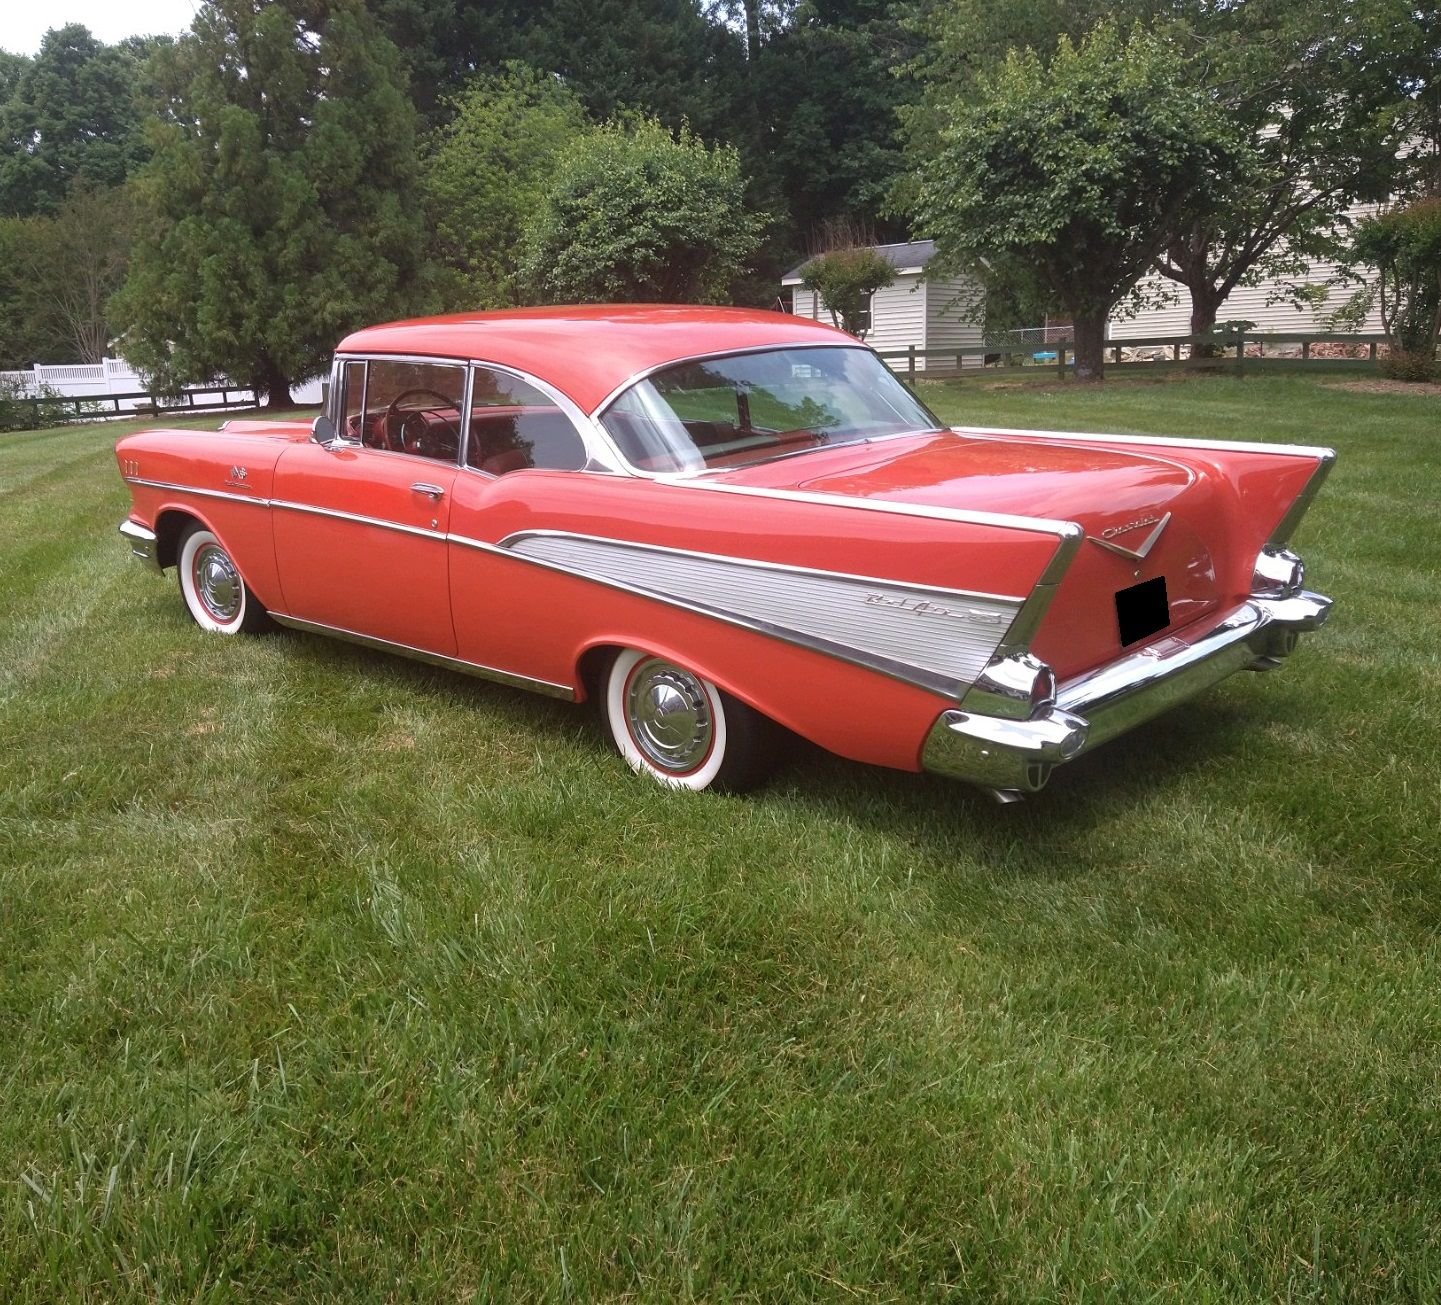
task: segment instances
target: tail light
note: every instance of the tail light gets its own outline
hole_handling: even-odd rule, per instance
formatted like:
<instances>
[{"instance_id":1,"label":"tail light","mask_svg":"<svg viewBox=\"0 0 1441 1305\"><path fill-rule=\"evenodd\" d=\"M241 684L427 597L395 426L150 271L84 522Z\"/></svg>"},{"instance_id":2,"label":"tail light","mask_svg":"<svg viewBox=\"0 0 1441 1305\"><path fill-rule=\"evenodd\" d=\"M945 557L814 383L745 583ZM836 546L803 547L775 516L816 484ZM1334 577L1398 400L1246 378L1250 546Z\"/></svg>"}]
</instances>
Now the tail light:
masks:
<instances>
[{"instance_id":1,"label":"tail light","mask_svg":"<svg viewBox=\"0 0 1441 1305\"><path fill-rule=\"evenodd\" d=\"M1254 568L1251 591L1253 596L1275 599L1290 598L1301 592L1304 583L1305 569L1302 559L1296 554L1287 549L1268 546L1259 554Z\"/></svg>"},{"instance_id":2,"label":"tail light","mask_svg":"<svg viewBox=\"0 0 1441 1305\"><path fill-rule=\"evenodd\" d=\"M995 656L978 677L962 702L962 709L980 714L1008 719L1029 719L1055 704L1057 690L1056 677L1051 667L1030 653Z\"/></svg>"}]
</instances>

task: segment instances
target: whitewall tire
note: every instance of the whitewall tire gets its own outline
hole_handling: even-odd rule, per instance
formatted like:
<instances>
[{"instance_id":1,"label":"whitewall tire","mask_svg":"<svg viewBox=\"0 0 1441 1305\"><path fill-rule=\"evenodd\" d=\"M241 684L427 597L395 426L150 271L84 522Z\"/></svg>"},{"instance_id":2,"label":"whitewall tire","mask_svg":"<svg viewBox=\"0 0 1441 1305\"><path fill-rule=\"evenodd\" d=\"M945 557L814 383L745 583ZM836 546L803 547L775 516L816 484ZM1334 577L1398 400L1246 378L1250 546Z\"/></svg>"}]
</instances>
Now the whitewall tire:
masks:
<instances>
[{"instance_id":1,"label":"whitewall tire","mask_svg":"<svg viewBox=\"0 0 1441 1305\"><path fill-rule=\"evenodd\" d=\"M740 791L758 784L772 767L777 739L769 721L698 674L671 661L629 648L616 654L603 680L602 710L611 740L632 769L669 787L697 791L709 789Z\"/></svg>"},{"instance_id":2,"label":"whitewall tire","mask_svg":"<svg viewBox=\"0 0 1441 1305\"><path fill-rule=\"evenodd\" d=\"M213 532L197 524L190 527L182 537L178 550L177 568L181 592L188 613L203 630L225 635L259 631L269 624L265 609L248 589L235 563Z\"/></svg>"}]
</instances>

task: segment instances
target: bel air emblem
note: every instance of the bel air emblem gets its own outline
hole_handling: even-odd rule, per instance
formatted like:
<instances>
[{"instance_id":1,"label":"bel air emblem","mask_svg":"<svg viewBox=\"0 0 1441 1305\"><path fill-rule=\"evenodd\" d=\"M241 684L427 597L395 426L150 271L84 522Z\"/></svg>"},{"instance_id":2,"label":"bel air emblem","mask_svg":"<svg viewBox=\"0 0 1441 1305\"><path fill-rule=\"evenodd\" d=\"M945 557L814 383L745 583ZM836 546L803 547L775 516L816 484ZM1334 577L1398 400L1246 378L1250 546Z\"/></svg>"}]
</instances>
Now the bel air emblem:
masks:
<instances>
[{"instance_id":1,"label":"bel air emblem","mask_svg":"<svg viewBox=\"0 0 1441 1305\"><path fill-rule=\"evenodd\" d=\"M1010 615L967 607L951 607L927 599L895 596L875 592L866 594L864 601L867 606L889 608L924 616L943 617L986 625L1000 625Z\"/></svg>"},{"instance_id":2,"label":"bel air emblem","mask_svg":"<svg viewBox=\"0 0 1441 1305\"><path fill-rule=\"evenodd\" d=\"M1103 530L1100 537L1088 536L1091 542L1125 557L1137 560L1145 559L1166 528L1172 514L1168 512L1163 517L1148 516ZM1155 527L1136 550L1127 548L1114 542L1115 537L1147 526Z\"/></svg>"}]
</instances>

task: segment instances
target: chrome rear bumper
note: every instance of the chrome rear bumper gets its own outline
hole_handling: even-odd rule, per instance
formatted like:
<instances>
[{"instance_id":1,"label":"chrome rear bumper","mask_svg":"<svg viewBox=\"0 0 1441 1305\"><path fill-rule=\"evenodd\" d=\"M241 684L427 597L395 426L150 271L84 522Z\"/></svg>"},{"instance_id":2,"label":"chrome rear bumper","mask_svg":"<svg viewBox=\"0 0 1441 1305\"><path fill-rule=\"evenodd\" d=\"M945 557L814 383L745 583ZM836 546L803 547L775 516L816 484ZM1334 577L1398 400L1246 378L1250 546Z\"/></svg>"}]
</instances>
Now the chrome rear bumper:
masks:
<instances>
[{"instance_id":1,"label":"chrome rear bumper","mask_svg":"<svg viewBox=\"0 0 1441 1305\"><path fill-rule=\"evenodd\" d=\"M1059 686L1055 702L1028 719L1008 719L961 710L944 711L933 725L922 751L924 769L987 787L999 800L1010 801L1042 788L1055 765L1075 759L1102 743L1174 707L1241 669L1271 670L1294 649L1299 634L1320 628L1329 615L1331 599L1305 590L1288 598L1251 597L1202 632L1162 638L1143 650Z\"/></svg>"}]
</instances>

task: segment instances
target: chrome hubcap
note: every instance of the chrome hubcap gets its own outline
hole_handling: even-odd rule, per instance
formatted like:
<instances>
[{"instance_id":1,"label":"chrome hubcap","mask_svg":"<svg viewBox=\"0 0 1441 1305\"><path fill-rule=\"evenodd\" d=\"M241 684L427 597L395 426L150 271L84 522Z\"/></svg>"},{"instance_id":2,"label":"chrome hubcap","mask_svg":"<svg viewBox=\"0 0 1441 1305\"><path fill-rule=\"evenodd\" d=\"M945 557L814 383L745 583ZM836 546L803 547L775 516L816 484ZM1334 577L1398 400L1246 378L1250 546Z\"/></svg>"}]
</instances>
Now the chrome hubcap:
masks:
<instances>
[{"instance_id":1,"label":"chrome hubcap","mask_svg":"<svg viewBox=\"0 0 1441 1305\"><path fill-rule=\"evenodd\" d=\"M242 598L242 586L239 576L227 554L215 545L207 544L198 551L194 561L194 572L196 592L205 608L217 622L226 623L234 619L240 610Z\"/></svg>"},{"instance_id":2,"label":"chrome hubcap","mask_svg":"<svg viewBox=\"0 0 1441 1305\"><path fill-rule=\"evenodd\" d=\"M652 660L641 664L632 675L627 690L626 710L632 736L645 757L659 768L674 773L685 773L699 766L710 751L714 731L712 715L704 688L695 676L667 663Z\"/></svg>"}]
</instances>

